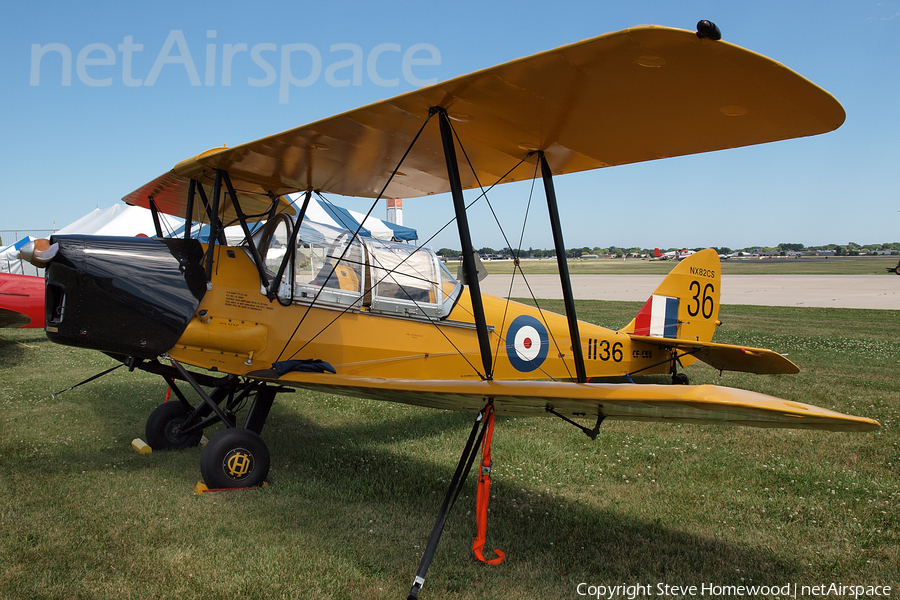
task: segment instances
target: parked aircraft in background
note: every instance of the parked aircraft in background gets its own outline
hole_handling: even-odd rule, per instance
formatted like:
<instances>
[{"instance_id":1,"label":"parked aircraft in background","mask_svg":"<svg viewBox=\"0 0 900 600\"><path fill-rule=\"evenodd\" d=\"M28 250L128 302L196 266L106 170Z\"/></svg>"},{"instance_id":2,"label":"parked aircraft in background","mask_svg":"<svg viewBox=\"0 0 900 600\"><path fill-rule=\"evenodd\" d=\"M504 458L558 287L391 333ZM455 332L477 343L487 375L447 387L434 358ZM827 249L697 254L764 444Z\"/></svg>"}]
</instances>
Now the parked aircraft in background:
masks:
<instances>
[{"instance_id":1,"label":"parked aircraft in background","mask_svg":"<svg viewBox=\"0 0 900 600\"><path fill-rule=\"evenodd\" d=\"M43 328L45 324L44 317L44 278L35 276L4 273L0 273L0 328Z\"/></svg>"},{"instance_id":2,"label":"parked aircraft in background","mask_svg":"<svg viewBox=\"0 0 900 600\"><path fill-rule=\"evenodd\" d=\"M689 256L693 255L695 251L684 249L678 249L662 253L659 248L655 248L653 257L651 257L651 260L681 260Z\"/></svg>"}]
</instances>

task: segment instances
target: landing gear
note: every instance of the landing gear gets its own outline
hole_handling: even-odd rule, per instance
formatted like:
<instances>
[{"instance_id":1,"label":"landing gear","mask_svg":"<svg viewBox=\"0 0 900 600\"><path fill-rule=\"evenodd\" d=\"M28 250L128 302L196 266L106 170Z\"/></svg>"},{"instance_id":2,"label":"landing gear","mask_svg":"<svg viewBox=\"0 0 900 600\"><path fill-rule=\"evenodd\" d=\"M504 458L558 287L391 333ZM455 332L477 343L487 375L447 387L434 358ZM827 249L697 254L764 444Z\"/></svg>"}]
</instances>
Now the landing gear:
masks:
<instances>
[{"instance_id":1,"label":"landing gear","mask_svg":"<svg viewBox=\"0 0 900 600\"><path fill-rule=\"evenodd\" d=\"M689 378L682 372L677 372L677 367L682 366L677 350L673 350L670 371L672 378L672 385L689 385Z\"/></svg>"},{"instance_id":2,"label":"landing gear","mask_svg":"<svg viewBox=\"0 0 900 600\"><path fill-rule=\"evenodd\" d=\"M672 384L677 385L688 385L689 381L688 377L683 373L672 373Z\"/></svg>"},{"instance_id":3,"label":"landing gear","mask_svg":"<svg viewBox=\"0 0 900 600\"><path fill-rule=\"evenodd\" d=\"M646 371L654 373L660 373L656 369L667 364L670 376L672 385L689 385L689 380L686 374L677 370L679 367L684 368L681 358L695 353L697 350L683 353L679 355L677 349L673 348L668 348L664 359L635 371L625 374L625 378L632 384L636 383L632 377Z\"/></svg>"},{"instance_id":4,"label":"landing gear","mask_svg":"<svg viewBox=\"0 0 900 600\"><path fill-rule=\"evenodd\" d=\"M218 433L207 443L202 452L200 464L201 474L206 485L212 489L256 487L262 485L268 474L270 466L270 456L268 448L260 436L252 431L242 428L231 428Z\"/></svg>"},{"instance_id":5,"label":"landing gear","mask_svg":"<svg viewBox=\"0 0 900 600\"><path fill-rule=\"evenodd\" d=\"M180 402L167 402L156 408L148 418L145 429L145 435L149 446L155 450L183 449L199 445L202 437L202 430L195 430L188 433L182 433L183 426L190 420L192 412Z\"/></svg>"},{"instance_id":6,"label":"landing gear","mask_svg":"<svg viewBox=\"0 0 900 600\"><path fill-rule=\"evenodd\" d=\"M211 489L255 487L263 484L269 472L270 464L269 450L260 435L277 394L294 390L232 375L216 376L189 371L170 357L170 365L165 365L158 361L136 360L123 356L113 356L129 366L162 376L178 400L173 399L155 409L148 419L145 430L148 445L155 450L181 449L198 446L204 430L221 423L226 428L213 436L201 453L201 473L207 487ZM176 383L186 381L203 400L194 407ZM238 413L246 410L242 420L238 419ZM213 388L209 393L203 388Z\"/></svg>"}]
</instances>

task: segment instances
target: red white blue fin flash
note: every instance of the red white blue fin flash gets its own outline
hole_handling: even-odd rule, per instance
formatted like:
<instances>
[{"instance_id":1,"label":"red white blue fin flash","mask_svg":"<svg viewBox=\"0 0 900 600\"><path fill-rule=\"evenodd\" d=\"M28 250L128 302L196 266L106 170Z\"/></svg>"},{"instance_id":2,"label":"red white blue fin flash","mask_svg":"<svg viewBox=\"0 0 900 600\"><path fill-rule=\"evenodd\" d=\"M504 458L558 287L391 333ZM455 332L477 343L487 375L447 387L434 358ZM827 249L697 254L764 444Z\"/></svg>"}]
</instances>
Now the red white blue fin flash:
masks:
<instances>
[{"instance_id":1,"label":"red white blue fin flash","mask_svg":"<svg viewBox=\"0 0 900 600\"><path fill-rule=\"evenodd\" d=\"M663 296L654 294L649 298L636 317L634 334L668 338L677 338L679 298Z\"/></svg>"}]
</instances>

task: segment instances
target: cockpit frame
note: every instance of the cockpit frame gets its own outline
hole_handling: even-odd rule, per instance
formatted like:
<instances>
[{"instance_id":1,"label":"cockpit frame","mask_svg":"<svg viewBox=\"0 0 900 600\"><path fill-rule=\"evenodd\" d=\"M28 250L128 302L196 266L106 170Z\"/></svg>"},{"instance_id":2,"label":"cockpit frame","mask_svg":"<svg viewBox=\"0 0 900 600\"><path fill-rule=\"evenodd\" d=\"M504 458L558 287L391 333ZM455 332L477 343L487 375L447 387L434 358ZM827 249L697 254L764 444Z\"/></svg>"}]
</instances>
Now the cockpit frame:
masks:
<instances>
[{"instance_id":1,"label":"cockpit frame","mask_svg":"<svg viewBox=\"0 0 900 600\"><path fill-rule=\"evenodd\" d=\"M463 286L453 276L434 252L427 248L391 241L360 237L351 232L304 220L297 228L295 219L283 214L273 217L254 237L253 245L245 241L242 247L252 260L253 256L251 248L256 247L263 267L281 304L313 305L340 310L365 311L377 314L423 320L443 320L447 318L458 300ZM279 278L282 263L287 264ZM268 290L262 287L260 292L265 296Z\"/></svg>"}]
</instances>

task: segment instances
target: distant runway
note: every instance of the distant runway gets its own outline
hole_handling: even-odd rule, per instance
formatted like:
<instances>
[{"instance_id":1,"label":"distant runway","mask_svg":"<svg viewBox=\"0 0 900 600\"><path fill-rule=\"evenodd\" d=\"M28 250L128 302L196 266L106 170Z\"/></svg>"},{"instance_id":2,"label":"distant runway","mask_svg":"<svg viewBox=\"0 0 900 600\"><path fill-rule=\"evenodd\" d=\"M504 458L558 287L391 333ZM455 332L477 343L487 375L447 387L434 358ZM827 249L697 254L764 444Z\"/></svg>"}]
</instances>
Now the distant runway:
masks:
<instances>
[{"instance_id":1,"label":"distant runway","mask_svg":"<svg viewBox=\"0 0 900 600\"><path fill-rule=\"evenodd\" d=\"M722 275L721 304L778 306L861 308L900 310L900 275ZM663 279L663 275L572 275L572 282L575 298L582 299L643 301L648 298ZM523 298L556 299L563 298L557 275L529 275L528 279L532 292L525 285L520 275L510 293L510 275L490 275L481 282L482 292L495 296Z\"/></svg>"}]
</instances>

